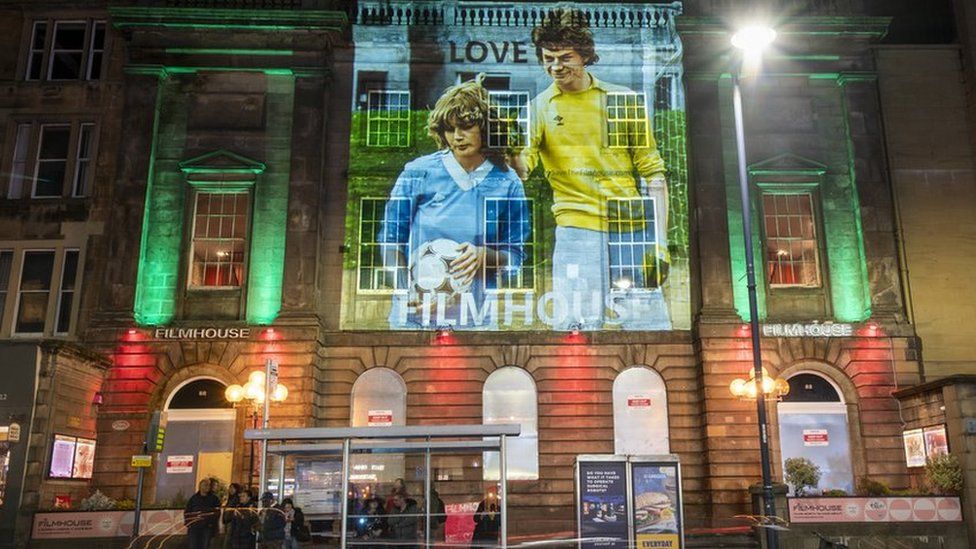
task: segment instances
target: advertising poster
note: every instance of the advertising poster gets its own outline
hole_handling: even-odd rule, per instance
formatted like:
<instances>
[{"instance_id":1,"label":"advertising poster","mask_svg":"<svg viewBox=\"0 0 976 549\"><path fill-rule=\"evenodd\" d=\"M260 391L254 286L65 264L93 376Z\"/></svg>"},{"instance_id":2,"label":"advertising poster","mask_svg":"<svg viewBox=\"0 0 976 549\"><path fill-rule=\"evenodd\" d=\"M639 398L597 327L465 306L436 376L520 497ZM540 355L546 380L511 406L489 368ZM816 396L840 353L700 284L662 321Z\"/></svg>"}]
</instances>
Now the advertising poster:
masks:
<instances>
[{"instance_id":1,"label":"advertising poster","mask_svg":"<svg viewBox=\"0 0 976 549\"><path fill-rule=\"evenodd\" d=\"M946 430L945 424L925 428L923 431L925 445L926 457L929 458L949 453Z\"/></svg>"},{"instance_id":2,"label":"advertising poster","mask_svg":"<svg viewBox=\"0 0 976 549\"><path fill-rule=\"evenodd\" d=\"M446 504L445 511L447 518L445 525L445 542L449 545L463 545L470 544L473 536L475 526L474 517L480 502L476 501L471 502Z\"/></svg>"},{"instance_id":3,"label":"advertising poster","mask_svg":"<svg viewBox=\"0 0 976 549\"><path fill-rule=\"evenodd\" d=\"M962 510L959 498L955 497L886 497L864 498L857 497L845 498L788 498L790 522L801 523L879 522L962 522Z\"/></svg>"},{"instance_id":4,"label":"advertising poster","mask_svg":"<svg viewBox=\"0 0 976 549\"><path fill-rule=\"evenodd\" d=\"M636 549L681 548L683 541L683 526L681 522L681 503L679 485L679 471L677 462L633 462L631 473L632 477L634 505L633 515Z\"/></svg>"},{"instance_id":5,"label":"advertising poster","mask_svg":"<svg viewBox=\"0 0 976 549\"><path fill-rule=\"evenodd\" d=\"M393 426L393 410L386 410L368 410L367 417L367 426Z\"/></svg>"},{"instance_id":6,"label":"advertising poster","mask_svg":"<svg viewBox=\"0 0 976 549\"><path fill-rule=\"evenodd\" d=\"M434 17L423 20L360 21L353 27L355 54L341 321L343 329L394 330L657 330L690 329L690 304L685 104L682 83L682 44L674 26L681 4L628 4L634 16L649 17L639 26L619 26L592 16L592 10L553 7L553 3L521 3L517 19L500 26L484 15L513 11L482 9L482 17L457 24L472 11L468 3L451 0L439 3ZM429 13L430 3L391 2L394 13Z\"/></svg>"},{"instance_id":7,"label":"advertising poster","mask_svg":"<svg viewBox=\"0 0 976 549\"><path fill-rule=\"evenodd\" d=\"M580 461L578 465L579 499L578 517L580 544L580 548L616 548L625 549L628 545L628 517L629 511L627 503L627 462L603 461L584 462Z\"/></svg>"},{"instance_id":8,"label":"advertising poster","mask_svg":"<svg viewBox=\"0 0 976 549\"><path fill-rule=\"evenodd\" d=\"M132 532L134 523L134 511L92 511L80 512L34 513L31 538L36 540L49 539L68 539L130 537ZM163 536L186 534L182 510L145 510L141 512L140 535L156 535Z\"/></svg>"},{"instance_id":9,"label":"advertising poster","mask_svg":"<svg viewBox=\"0 0 976 549\"><path fill-rule=\"evenodd\" d=\"M94 440L78 438L75 448L72 474L73 478L82 479L88 479L92 478L94 465L95 449L96 443Z\"/></svg>"},{"instance_id":10,"label":"advertising poster","mask_svg":"<svg viewBox=\"0 0 976 549\"><path fill-rule=\"evenodd\" d=\"M49 472L50 477L55 478L71 478L73 471L73 462L75 454L76 438L62 435L55 435L54 439Z\"/></svg>"},{"instance_id":11,"label":"advertising poster","mask_svg":"<svg viewBox=\"0 0 976 549\"><path fill-rule=\"evenodd\" d=\"M903 435L906 463L908 467L921 467L925 465L926 459L926 453L923 433L923 429L913 429L915 430L904 431Z\"/></svg>"},{"instance_id":12,"label":"advertising poster","mask_svg":"<svg viewBox=\"0 0 976 549\"><path fill-rule=\"evenodd\" d=\"M296 506L301 507L306 515L335 515L341 512L340 508L342 489L342 460L300 460L295 463L295 488L293 498Z\"/></svg>"}]
</instances>

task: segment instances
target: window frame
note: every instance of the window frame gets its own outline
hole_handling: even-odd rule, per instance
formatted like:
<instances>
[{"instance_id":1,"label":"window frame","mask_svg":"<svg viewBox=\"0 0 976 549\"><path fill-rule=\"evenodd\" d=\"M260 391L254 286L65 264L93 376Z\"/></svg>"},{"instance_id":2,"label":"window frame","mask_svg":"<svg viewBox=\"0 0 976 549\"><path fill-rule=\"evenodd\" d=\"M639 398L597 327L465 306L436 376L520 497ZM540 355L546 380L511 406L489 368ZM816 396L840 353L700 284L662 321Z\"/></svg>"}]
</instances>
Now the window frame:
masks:
<instances>
[{"instance_id":1,"label":"window frame","mask_svg":"<svg viewBox=\"0 0 976 549\"><path fill-rule=\"evenodd\" d=\"M755 185L759 188L754 200L755 213L758 223L760 246L762 254L762 276L768 292L826 292L829 275L826 264L825 235L821 209L821 201L818 182L760 182ZM763 199L768 195L809 195L814 232L814 249L816 254L815 263L817 270L817 285L812 285L794 284L796 285L773 284L767 271L767 259L769 255L769 235L766 229L766 211Z\"/></svg>"},{"instance_id":2,"label":"window frame","mask_svg":"<svg viewBox=\"0 0 976 549\"><path fill-rule=\"evenodd\" d=\"M505 149L514 147L519 148L527 147L531 141L531 118L530 109L531 99L529 91L519 90L488 90L488 103L489 107L487 125L488 147ZM520 143L513 145L506 143L500 143L495 137L503 134L495 132L493 125L501 122L517 125L519 129L517 134L520 138ZM508 109L516 109L520 114L513 119L509 118L502 121L499 117L493 117L501 108ZM493 98L499 97L520 98L516 105L501 105L493 102ZM511 132L505 135L510 136Z\"/></svg>"},{"instance_id":3,"label":"window frame","mask_svg":"<svg viewBox=\"0 0 976 549\"><path fill-rule=\"evenodd\" d=\"M42 17L28 21L24 36L28 37L26 56L23 67L22 80L26 82L51 82L98 81L103 79L105 71L105 53L109 50L110 40L109 26L106 19L96 18L72 18ZM58 24L84 24L84 35L78 74L78 78L56 79L52 78L55 54L54 41ZM37 28L41 25L45 25L45 37L43 49L39 50L34 47ZM92 61L97 50L102 56L98 75L92 74ZM39 53L40 72L37 78L31 77L35 53ZM103 31L103 41L100 48L96 48L95 40L96 28L101 24Z\"/></svg>"},{"instance_id":4,"label":"window frame","mask_svg":"<svg viewBox=\"0 0 976 549\"><path fill-rule=\"evenodd\" d=\"M73 124L69 123L41 123L38 127L36 141L36 145L33 157L33 173L31 179L32 183L30 197L32 199L45 199L60 198L65 196L65 187L68 181L74 179L74 174L71 151L75 135ZM61 194L39 195L37 193L39 172L42 162L51 162L60 161L63 159L53 159L47 158L42 160L41 155L43 147L45 128L68 128L68 141L66 147L64 162L64 175L61 184Z\"/></svg>"},{"instance_id":5,"label":"window frame","mask_svg":"<svg viewBox=\"0 0 976 549\"><path fill-rule=\"evenodd\" d=\"M63 260L63 251L60 255L58 248L44 248L28 247L21 250L19 267L17 271L17 294L10 327L11 337L42 337L49 333L48 326L53 320L51 316L52 298L56 291L60 291L59 287L55 290L57 279L55 275L60 269L60 264ZM18 320L23 298L25 292L22 288L26 263L27 253L50 252L52 256L52 265L49 286L45 291L48 295L45 307L43 326L41 332L18 332ZM28 290L27 293L41 293L41 290Z\"/></svg>"},{"instance_id":6,"label":"window frame","mask_svg":"<svg viewBox=\"0 0 976 549\"><path fill-rule=\"evenodd\" d=\"M652 112L648 105L647 94L642 91L629 91L622 91L606 92L604 108L604 113L606 117L606 122L604 126L604 145L610 149L625 149L650 147L652 142L652 130L650 119ZM633 97L640 98L641 104L632 107L644 111L642 119L636 116L632 118L617 118L611 115L611 108L621 108L626 109L632 106L628 105L617 105L611 106L611 97ZM622 124L634 124L637 131L632 133L629 129L623 133L611 131L613 123ZM613 135L622 134L626 139L625 143L614 143ZM641 138L643 142L633 142L634 136Z\"/></svg>"},{"instance_id":7,"label":"window frame","mask_svg":"<svg viewBox=\"0 0 976 549\"><path fill-rule=\"evenodd\" d=\"M369 148L405 149L412 145L412 112L411 108L412 94L411 90L386 88L384 89L368 89L365 110L366 114L365 121L365 145ZM403 140L400 139L401 133L388 133L388 135L397 137L395 144L390 140L386 143L374 143L372 128L374 122L380 123L385 121L390 124L401 124L405 122L405 128L403 132ZM373 96L381 95L386 98L396 95L405 98L406 109L401 110L393 110L388 108L378 109L373 109ZM385 114L406 112L406 117L399 117L379 116L373 113ZM389 105L388 99L380 105Z\"/></svg>"},{"instance_id":8,"label":"window frame","mask_svg":"<svg viewBox=\"0 0 976 549\"><path fill-rule=\"evenodd\" d=\"M509 437L507 465L507 481L520 480L535 481L539 480L541 471L540 452L539 391L537 382L530 372L519 366L509 364L496 369L487 376L482 387L482 423L486 425L512 423L516 421L523 426L522 433L516 437ZM514 420L504 417L489 419L488 414L489 400L488 394L489 384L493 377L499 377L508 371L515 372L531 387L533 398L532 406L533 414L533 419L528 421ZM511 450L516 446L513 441L532 441L534 445L534 471L530 470L527 477L511 476L517 467L512 466L517 461L512 459ZM487 464L491 454L497 454L501 451L487 451L483 453L482 461L484 465L482 475L484 481L499 481L501 476L500 470L496 479L493 471L489 471ZM534 437L525 428L525 423L534 423ZM493 391L511 393L511 387L501 387ZM509 417L512 411L508 410Z\"/></svg>"},{"instance_id":9,"label":"window frame","mask_svg":"<svg viewBox=\"0 0 976 549\"><path fill-rule=\"evenodd\" d=\"M406 242L392 244L378 242L375 235L368 241L364 241L364 204L368 201L382 201L384 205L381 211L383 215L378 219L372 221L377 227L377 232L384 221L387 204L392 200L413 201L408 197L375 196L370 195L361 197L359 203L359 211L357 233L358 240L356 286L356 293L362 295L406 295L410 289L410 264L411 244L409 236ZM405 266L397 267L393 270L394 288L380 288L376 287L366 288L362 287L364 244L379 247L381 254L381 264L377 266L371 266L373 277L377 269L386 269L382 262L383 246L404 246L406 249ZM404 269L407 282L404 288L396 287L400 269Z\"/></svg>"},{"instance_id":10,"label":"window frame","mask_svg":"<svg viewBox=\"0 0 976 549\"><path fill-rule=\"evenodd\" d=\"M531 286L523 284L516 288L501 288L497 286L493 288L487 288L489 266L486 261L482 263L481 274L486 295L511 293L516 295L535 292L539 279L539 271L537 267L536 256L540 247L535 237L538 233L536 225L537 216L535 209L535 201L533 197L526 196L520 198L498 197L484 197L482 210L485 214L482 220L482 230L486 237L488 233L488 224L487 207L488 201L515 200L526 202L525 210L529 212L530 240L522 243L525 257L519 271L519 278L524 278L522 272L527 268L535 272L532 277L533 282ZM484 242L486 246L499 243L489 243L486 238Z\"/></svg>"},{"instance_id":11,"label":"window frame","mask_svg":"<svg viewBox=\"0 0 976 549\"><path fill-rule=\"evenodd\" d=\"M254 210L254 193L251 185L231 185L212 187L214 186L195 185L191 183L192 191L188 214L190 218L188 237L185 289L189 292L243 292L248 284L250 249L253 242L252 230ZM247 202L243 243L243 257L241 263L241 284L233 286L211 286L197 285L193 284L194 254L194 248L196 243L195 232L196 228L198 197L202 194L242 194L247 196ZM217 240L235 240L218 238Z\"/></svg>"},{"instance_id":12,"label":"window frame","mask_svg":"<svg viewBox=\"0 0 976 549\"><path fill-rule=\"evenodd\" d=\"M610 283L610 293L615 295L624 294L662 292L663 282L654 287L649 287L646 280L641 287L632 286L625 288L618 287L613 284L613 270L614 266L612 250L614 245L634 245L638 244L649 247L652 243L656 250L663 249L667 253L666 228L663 221L667 219L667 212L663 209L667 207L662 190L652 190L647 193L636 197L607 199L608 223L613 223L609 215L611 209L609 205L611 200L620 202L641 200L645 201L649 200L653 203L654 219L654 242L644 241L623 242L615 243L609 239L610 230L608 234L606 250L607 255L606 274ZM660 255L656 254L655 261L660 260Z\"/></svg>"},{"instance_id":13,"label":"window frame","mask_svg":"<svg viewBox=\"0 0 976 549\"><path fill-rule=\"evenodd\" d=\"M75 326L75 320L74 313L77 309L75 306L80 289L78 284L81 267L81 251L79 248L67 247L61 251L62 256L60 274L58 278L58 291L52 331L53 335L58 336L66 336L72 333L72 330ZM74 279L70 290L65 290L65 279L67 264L67 257L69 253L73 253L77 254L75 265ZM67 321L69 328L65 331L60 331L59 326L63 309L65 296L66 292L71 294L71 301L69 308Z\"/></svg>"},{"instance_id":14,"label":"window frame","mask_svg":"<svg viewBox=\"0 0 976 549\"><path fill-rule=\"evenodd\" d=\"M60 119L44 116L34 118L17 117L12 120L7 135L11 144L3 153L3 172L7 173L1 183L6 185L0 200L25 200L86 199L93 195L95 178L95 165L98 155L100 120L96 117L75 117L67 119ZM65 172L61 194L36 196L36 189L43 127L66 126L70 127ZM84 127L91 127L90 134L86 194L82 195L74 193L77 179L78 154ZM19 184L15 184L18 147L21 143L18 138L22 128L26 128L26 142L23 150L25 157Z\"/></svg>"},{"instance_id":15,"label":"window frame","mask_svg":"<svg viewBox=\"0 0 976 549\"><path fill-rule=\"evenodd\" d=\"M42 240L0 241L0 251L12 253L10 272L8 283L7 298L0 311L0 337L15 339L30 339L40 337L62 339L75 339L81 302L84 296L84 267L87 253L86 244L89 234L82 233L69 235L63 240ZM20 304L20 290L25 254L34 251L55 251L55 257L51 277L51 288L45 315L44 332L16 332L16 325ZM67 251L78 251L78 260L74 287L75 297L71 305L69 327L69 333L55 333L56 324L57 302L56 297L60 295L62 280L61 276Z\"/></svg>"}]
</instances>

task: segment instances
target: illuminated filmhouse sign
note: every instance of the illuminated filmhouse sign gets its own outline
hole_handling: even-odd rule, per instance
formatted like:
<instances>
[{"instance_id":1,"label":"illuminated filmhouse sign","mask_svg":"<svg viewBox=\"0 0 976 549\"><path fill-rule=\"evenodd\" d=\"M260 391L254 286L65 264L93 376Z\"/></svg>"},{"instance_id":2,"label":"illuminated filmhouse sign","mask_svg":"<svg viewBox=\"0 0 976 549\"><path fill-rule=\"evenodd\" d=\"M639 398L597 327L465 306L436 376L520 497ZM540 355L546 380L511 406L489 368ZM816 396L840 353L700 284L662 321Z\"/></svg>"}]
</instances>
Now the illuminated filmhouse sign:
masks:
<instances>
[{"instance_id":1,"label":"illuminated filmhouse sign","mask_svg":"<svg viewBox=\"0 0 976 549\"><path fill-rule=\"evenodd\" d=\"M687 216L682 45L674 24L682 9L679 2L630 4L529 2L505 5L451 1L360 1L354 28L356 90L354 94L349 175L350 197L348 216L360 223L348 238L356 243L347 262L343 291L350 306L343 310L344 329L417 329L443 327L491 329L566 329L574 323L585 329L669 330L689 328ZM442 150L426 133L428 117L440 100L451 100L447 89L481 75L489 92L486 134L480 147L521 150L544 184L485 161L474 171L460 166L458 150ZM589 28L599 60L577 71L593 85L583 106L548 97L558 94L562 79L538 60L532 33L554 20ZM459 279L450 270L467 243L486 251L476 274ZM556 228L586 232L587 241ZM581 154L578 143L592 144Z\"/></svg>"},{"instance_id":2,"label":"illuminated filmhouse sign","mask_svg":"<svg viewBox=\"0 0 976 549\"><path fill-rule=\"evenodd\" d=\"M249 339L251 334L251 328L156 328L153 333L153 337L158 340L222 340L220 339L232 340Z\"/></svg>"},{"instance_id":3,"label":"illuminated filmhouse sign","mask_svg":"<svg viewBox=\"0 0 976 549\"><path fill-rule=\"evenodd\" d=\"M764 324L762 327L762 335L765 337L848 337L853 335L854 332L852 324L840 323L795 323L791 324Z\"/></svg>"}]
</instances>

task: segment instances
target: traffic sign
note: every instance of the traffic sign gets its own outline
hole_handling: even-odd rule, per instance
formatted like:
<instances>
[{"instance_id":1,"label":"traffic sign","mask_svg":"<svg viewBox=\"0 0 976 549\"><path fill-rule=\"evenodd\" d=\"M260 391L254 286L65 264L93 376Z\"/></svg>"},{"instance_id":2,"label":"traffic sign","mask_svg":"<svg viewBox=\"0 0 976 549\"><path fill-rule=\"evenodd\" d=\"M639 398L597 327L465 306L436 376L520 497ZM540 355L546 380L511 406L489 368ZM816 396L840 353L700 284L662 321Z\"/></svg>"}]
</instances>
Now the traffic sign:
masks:
<instances>
[{"instance_id":1,"label":"traffic sign","mask_svg":"<svg viewBox=\"0 0 976 549\"><path fill-rule=\"evenodd\" d=\"M152 455L133 455L131 459L131 466L137 468L148 468L152 466Z\"/></svg>"}]
</instances>

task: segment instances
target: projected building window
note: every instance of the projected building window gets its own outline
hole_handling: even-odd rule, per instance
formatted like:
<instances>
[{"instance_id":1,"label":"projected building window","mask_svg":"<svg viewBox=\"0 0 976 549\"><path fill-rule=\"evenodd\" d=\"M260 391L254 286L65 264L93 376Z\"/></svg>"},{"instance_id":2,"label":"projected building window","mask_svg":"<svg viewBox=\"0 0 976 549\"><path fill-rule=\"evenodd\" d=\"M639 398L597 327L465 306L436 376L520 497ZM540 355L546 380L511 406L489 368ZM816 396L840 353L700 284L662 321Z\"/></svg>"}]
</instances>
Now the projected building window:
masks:
<instances>
[{"instance_id":1,"label":"projected building window","mask_svg":"<svg viewBox=\"0 0 976 549\"><path fill-rule=\"evenodd\" d=\"M523 369L515 366L507 366L494 371L485 382L483 390L483 423L487 425L508 424L517 423L521 425L521 435L507 440L507 472L508 480L531 480L538 479L539 471L538 424L536 386L530 374ZM484 480L498 480L500 476L498 452L484 452Z\"/></svg>"},{"instance_id":2,"label":"projected building window","mask_svg":"<svg viewBox=\"0 0 976 549\"><path fill-rule=\"evenodd\" d=\"M362 198L361 203L359 262L359 291L384 293L407 289L409 257L408 245L410 230L409 224L411 205L411 200L404 198Z\"/></svg>"},{"instance_id":3,"label":"projected building window","mask_svg":"<svg viewBox=\"0 0 976 549\"><path fill-rule=\"evenodd\" d=\"M527 92L500 91L489 91L489 107L488 134L489 147L498 148L523 147L528 143L529 121L529 96Z\"/></svg>"},{"instance_id":4,"label":"projected building window","mask_svg":"<svg viewBox=\"0 0 976 549\"><path fill-rule=\"evenodd\" d=\"M656 209L657 203L656 198L639 197L635 198L612 199L608 201L609 241L609 264L611 289L618 292L639 289L654 289L659 288L667 275L667 258L664 247L658 242L658 233Z\"/></svg>"},{"instance_id":5,"label":"projected building window","mask_svg":"<svg viewBox=\"0 0 976 549\"><path fill-rule=\"evenodd\" d=\"M607 94L607 129L608 147L615 148L644 147L649 146L649 123L645 97L644 93L626 92L612 92Z\"/></svg>"},{"instance_id":6,"label":"projected building window","mask_svg":"<svg viewBox=\"0 0 976 549\"><path fill-rule=\"evenodd\" d=\"M820 274L816 225L812 193L767 193L762 196L763 217L765 233L766 275L771 287L820 287Z\"/></svg>"},{"instance_id":7,"label":"projected building window","mask_svg":"<svg viewBox=\"0 0 976 549\"><path fill-rule=\"evenodd\" d=\"M32 250L24 253L21 275L16 318L15 333L22 334L39 334L44 332L55 261L55 250Z\"/></svg>"},{"instance_id":8,"label":"projected building window","mask_svg":"<svg viewBox=\"0 0 976 549\"><path fill-rule=\"evenodd\" d=\"M190 286L197 288L231 288L243 286L245 253L247 242L247 233L249 213L249 196L247 192L234 192L220 193L198 192L195 199L191 249Z\"/></svg>"},{"instance_id":9,"label":"projected building window","mask_svg":"<svg viewBox=\"0 0 976 549\"><path fill-rule=\"evenodd\" d=\"M534 290L536 277L534 257L532 199L485 198L485 247L506 254L491 254L486 257L485 270L486 287L490 289L503 290ZM514 253L512 247L521 245L521 254ZM522 259L518 261L519 254Z\"/></svg>"},{"instance_id":10,"label":"projected building window","mask_svg":"<svg viewBox=\"0 0 976 549\"><path fill-rule=\"evenodd\" d=\"M410 143L410 91L372 90L368 92L367 107L367 145L373 147L407 147Z\"/></svg>"},{"instance_id":11,"label":"projected building window","mask_svg":"<svg viewBox=\"0 0 976 549\"><path fill-rule=\"evenodd\" d=\"M71 125L43 125L40 129L40 140L37 151L34 183L32 197L39 198L61 197L63 190L67 170L71 132Z\"/></svg>"}]
</instances>

